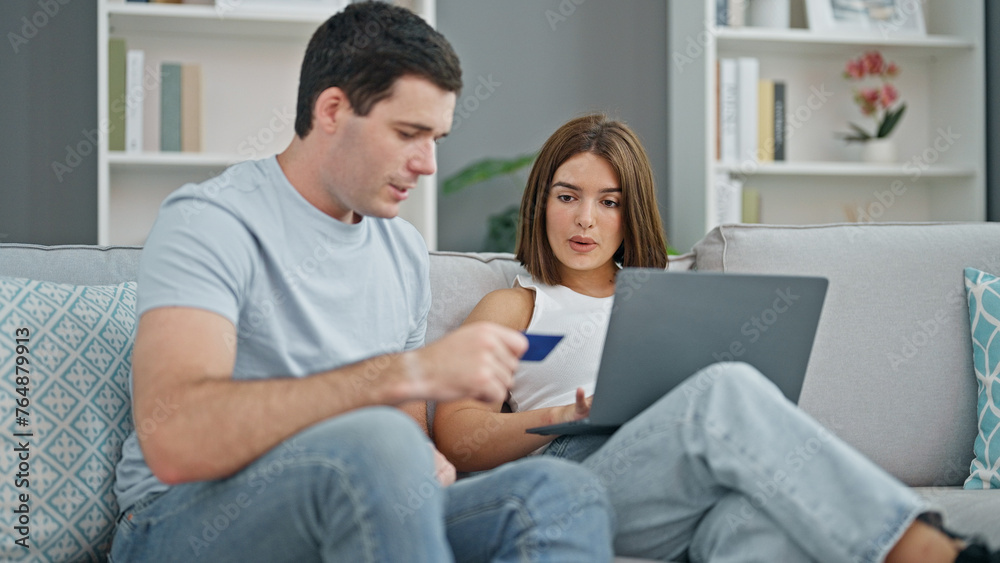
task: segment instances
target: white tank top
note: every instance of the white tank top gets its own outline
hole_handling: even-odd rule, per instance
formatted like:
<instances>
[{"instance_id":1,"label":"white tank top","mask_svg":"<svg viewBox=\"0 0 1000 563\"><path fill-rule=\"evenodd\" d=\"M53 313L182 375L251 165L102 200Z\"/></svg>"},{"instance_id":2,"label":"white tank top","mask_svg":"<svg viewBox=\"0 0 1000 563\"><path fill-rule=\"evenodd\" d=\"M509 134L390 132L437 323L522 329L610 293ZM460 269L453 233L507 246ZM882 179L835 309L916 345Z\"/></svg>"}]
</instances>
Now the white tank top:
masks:
<instances>
[{"instance_id":1,"label":"white tank top","mask_svg":"<svg viewBox=\"0 0 1000 563\"><path fill-rule=\"evenodd\" d=\"M533 314L527 329L529 333L562 335L565 336L542 362L522 362L514 378L509 405L514 412L564 405L575 402L575 389L582 386L589 397L593 393L614 297L596 298L578 293L564 286L551 286L535 282L529 275L517 275L513 285L534 290L535 296Z\"/></svg>"}]
</instances>

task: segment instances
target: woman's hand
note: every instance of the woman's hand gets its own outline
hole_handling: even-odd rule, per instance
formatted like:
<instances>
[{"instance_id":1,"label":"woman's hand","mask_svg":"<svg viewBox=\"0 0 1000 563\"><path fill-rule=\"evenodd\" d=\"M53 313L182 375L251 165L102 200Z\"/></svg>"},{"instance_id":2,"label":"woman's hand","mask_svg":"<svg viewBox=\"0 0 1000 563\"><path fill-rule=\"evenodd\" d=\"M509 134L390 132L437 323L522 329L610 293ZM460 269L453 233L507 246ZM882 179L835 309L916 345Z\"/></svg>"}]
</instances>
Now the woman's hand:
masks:
<instances>
[{"instance_id":1,"label":"woman's hand","mask_svg":"<svg viewBox=\"0 0 1000 563\"><path fill-rule=\"evenodd\" d=\"M562 411L561 422L570 422L587 418L589 414L593 398L593 396L587 397L583 388L578 387L576 391L576 402L572 404L561 407Z\"/></svg>"},{"instance_id":2,"label":"woman's hand","mask_svg":"<svg viewBox=\"0 0 1000 563\"><path fill-rule=\"evenodd\" d=\"M433 444L431 446L434 452L435 470L435 475L442 487L446 487L454 483L456 479L456 468Z\"/></svg>"}]
</instances>

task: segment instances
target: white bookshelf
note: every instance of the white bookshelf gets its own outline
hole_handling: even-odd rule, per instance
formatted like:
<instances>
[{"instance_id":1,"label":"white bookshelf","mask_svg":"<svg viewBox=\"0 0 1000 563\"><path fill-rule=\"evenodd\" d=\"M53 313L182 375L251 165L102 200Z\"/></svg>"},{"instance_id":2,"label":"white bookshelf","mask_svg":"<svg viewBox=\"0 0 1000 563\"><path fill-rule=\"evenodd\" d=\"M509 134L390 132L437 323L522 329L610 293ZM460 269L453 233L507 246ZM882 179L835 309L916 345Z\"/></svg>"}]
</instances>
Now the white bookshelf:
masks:
<instances>
[{"instance_id":1,"label":"white bookshelf","mask_svg":"<svg viewBox=\"0 0 1000 563\"><path fill-rule=\"evenodd\" d=\"M202 152L159 152L159 88L146 88L144 106L144 153L109 151L107 136L101 135L98 150L98 244L143 244L161 203L169 193L186 183L204 181L222 172L229 165L249 159L266 157L282 151L293 138L298 76L306 46L313 33L331 14L299 10L265 11L246 8L231 0L219 6L130 3L112 0L98 0L98 123L108 122L108 38L124 38L128 49L144 49L146 68L158 71L161 62L197 63L202 67ZM415 225L423 235L429 248L436 248L436 178L423 176L420 184L401 208L401 216ZM421 0L416 7L421 15L434 26L434 0Z\"/></svg>"},{"instance_id":2,"label":"white bookshelf","mask_svg":"<svg viewBox=\"0 0 1000 563\"><path fill-rule=\"evenodd\" d=\"M985 80L982 0L939 0L924 3L927 36L886 35L870 37L815 32L799 27L780 29L715 27L715 0L668 3L670 116L669 150L669 230L672 243L679 248L690 248L712 225L713 178L720 171L743 177L745 187L760 191L762 223L802 224L862 220L934 221L938 220L985 221ZM790 134L786 146L786 162L723 165L716 161L716 61L721 57L756 57L760 62L760 77L785 81ZM839 141L835 133L847 131L847 122L866 123L851 100L853 85L840 76L845 62L870 49L877 49L903 69L895 83L908 107L894 134L899 158L897 164L879 165L860 163L860 147ZM802 0L792 0L794 13L803 11ZM878 211L878 217L856 213L857 209ZM893 188L897 189L889 206L882 203ZM678 53L691 62L678 66ZM692 44L702 49L693 57ZM818 97L815 89L832 93Z\"/></svg>"}]
</instances>

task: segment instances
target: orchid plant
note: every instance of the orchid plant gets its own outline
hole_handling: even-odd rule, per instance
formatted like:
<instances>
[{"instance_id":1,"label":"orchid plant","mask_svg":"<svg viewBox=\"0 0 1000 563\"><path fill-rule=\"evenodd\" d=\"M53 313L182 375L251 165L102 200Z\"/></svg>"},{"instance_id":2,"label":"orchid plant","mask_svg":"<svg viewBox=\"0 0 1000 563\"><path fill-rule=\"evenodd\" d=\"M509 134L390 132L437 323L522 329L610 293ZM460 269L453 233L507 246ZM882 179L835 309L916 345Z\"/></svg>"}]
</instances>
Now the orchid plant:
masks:
<instances>
[{"instance_id":1,"label":"orchid plant","mask_svg":"<svg viewBox=\"0 0 1000 563\"><path fill-rule=\"evenodd\" d=\"M906 103L899 103L899 92L891 82L901 71L895 63L886 61L879 51L870 51L857 58L848 61L843 74L844 78L853 81L860 81L876 77L879 81L878 86L855 88L854 99L863 115L874 118L877 127L873 133L853 123L848 123L853 132L843 134L844 140L862 142L888 137L900 120L906 108Z\"/></svg>"}]
</instances>

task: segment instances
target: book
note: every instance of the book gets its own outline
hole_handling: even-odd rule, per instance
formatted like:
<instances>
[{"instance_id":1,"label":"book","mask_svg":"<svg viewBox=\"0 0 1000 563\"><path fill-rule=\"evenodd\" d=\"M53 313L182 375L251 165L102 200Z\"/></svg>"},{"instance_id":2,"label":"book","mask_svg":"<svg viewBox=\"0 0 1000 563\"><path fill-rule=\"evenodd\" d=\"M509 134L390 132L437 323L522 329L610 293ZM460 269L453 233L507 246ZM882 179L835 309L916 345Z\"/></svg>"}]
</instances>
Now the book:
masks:
<instances>
[{"instance_id":1,"label":"book","mask_svg":"<svg viewBox=\"0 0 1000 563\"><path fill-rule=\"evenodd\" d=\"M758 81L758 146L757 157L760 162L770 162L774 160L774 80L762 79Z\"/></svg>"},{"instance_id":2,"label":"book","mask_svg":"<svg viewBox=\"0 0 1000 563\"><path fill-rule=\"evenodd\" d=\"M715 106L714 124L715 128L714 149L715 152L714 157L716 161L722 161L721 148L721 113L720 109L721 105L720 66L720 61L717 59L714 66L715 77L715 90L714 94Z\"/></svg>"},{"instance_id":3,"label":"book","mask_svg":"<svg viewBox=\"0 0 1000 563\"><path fill-rule=\"evenodd\" d=\"M182 65L175 63L161 63L160 145L160 150L166 152L180 151L182 147L181 122L182 74Z\"/></svg>"},{"instance_id":4,"label":"book","mask_svg":"<svg viewBox=\"0 0 1000 563\"><path fill-rule=\"evenodd\" d=\"M752 224L760 223L760 194L759 190L752 188L748 188L744 186L742 190L742 222Z\"/></svg>"},{"instance_id":5,"label":"book","mask_svg":"<svg viewBox=\"0 0 1000 563\"><path fill-rule=\"evenodd\" d=\"M196 64L182 64L181 69L181 99L180 114L181 150L185 152L200 152L202 143L201 110L201 66Z\"/></svg>"},{"instance_id":6,"label":"book","mask_svg":"<svg viewBox=\"0 0 1000 563\"><path fill-rule=\"evenodd\" d=\"M773 128L774 140L774 161L784 161L786 158L786 132L787 122L785 113L786 109L785 93L786 87L784 82L780 81L775 81L773 90L774 98L773 114L774 120Z\"/></svg>"},{"instance_id":7,"label":"book","mask_svg":"<svg viewBox=\"0 0 1000 563\"><path fill-rule=\"evenodd\" d=\"M738 102L737 65L736 59L724 58L719 60L720 66L719 124L720 132L720 161L726 163L737 163L739 151L737 106Z\"/></svg>"},{"instance_id":8,"label":"book","mask_svg":"<svg viewBox=\"0 0 1000 563\"><path fill-rule=\"evenodd\" d=\"M738 104L737 113L739 152L737 159L740 163L750 160L756 160L758 156L758 114L759 62L757 58L747 57L741 57L737 59L738 73L738 90L737 94Z\"/></svg>"},{"instance_id":9,"label":"book","mask_svg":"<svg viewBox=\"0 0 1000 563\"><path fill-rule=\"evenodd\" d=\"M743 212L742 189L742 180L735 178L728 172L719 172L715 174L714 188L713 209L711 210L710 217L712 224L707 227L711 228L723 224L738 223L742 221Z\"/></svg>"},{"instance_id":10,"label":"book","mask_svg":"<svg viewBox=\"0 0 1000 563\"><path fill-rule=\"evenodd\" d=\"M126 152L143 152L143 113L145 94L143 82L145 55L143 50L129 49L127 53L126 63L125 148Z\"/></svg>"},{"instance_id":11,"label":"book","mask_svg":"<svg viewBox=\"0 0 1000 563\"><path fill-rule=\"evenodd\" d=\"M124 39L110 39L108 49L108 149L114 151L125 151L125 115L126 85L126 44Z\"/></svg>"},{"instance_id":12,"label":"book","mask_svg":"<svg viewBox=\"0 0 1000 563\"><path fill-rule=\"evenodd\" d=\"M743 27L746 22L746 6L747 0L728 0L728 7L727 22L729 27Z\"/></svg>"}]
</instances>

